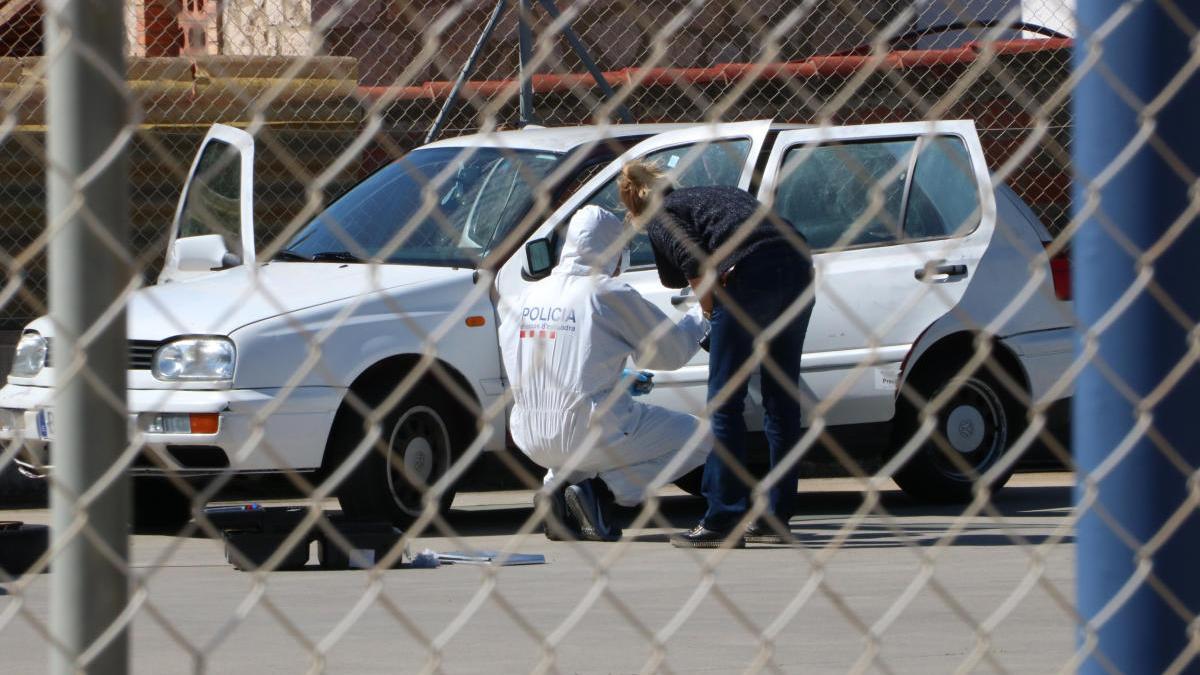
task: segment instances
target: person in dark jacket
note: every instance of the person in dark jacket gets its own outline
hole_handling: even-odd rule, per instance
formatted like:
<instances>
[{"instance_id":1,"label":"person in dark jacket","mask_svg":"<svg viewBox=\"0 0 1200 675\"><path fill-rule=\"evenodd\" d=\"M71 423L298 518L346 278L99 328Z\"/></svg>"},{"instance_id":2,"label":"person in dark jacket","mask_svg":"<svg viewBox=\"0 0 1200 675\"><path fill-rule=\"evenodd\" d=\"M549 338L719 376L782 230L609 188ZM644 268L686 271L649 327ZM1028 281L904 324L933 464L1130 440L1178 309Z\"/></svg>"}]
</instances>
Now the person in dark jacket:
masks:
<instances>
[{"instance_id":1,"label":"person in dark jacket","mask_svg":"<svg viewBox=\"0 0 1200 675\"><path fill-rule=\"evenodd\" d=\"M661 169L652 163L636 160L624 164L618 183L619 195L634 222L644 225L653 250L660 279L666 288L692 287L710 324L708 397L716 446L704 466L703 491L709 505L700 523L692 530L671 537L673 546L694 548L741 547L746 543L784 543L792 539L786 523L794 515L798 473L798 454L789 456L802 436L799 388L801 354L812 305L812 265L806 242L791 224L774 214L748 192L733 187L713 186L672 189ZM779 477L768 490L768 511L752 522L745 523L751 489L738 466L746 463L746 432L743 414L750 369L740 372L750 360L760 361L765 434L768 441L772 474ZM754 354L756 339L765 342L766 352L762 359Z\"/></svg>"}]
</instances>

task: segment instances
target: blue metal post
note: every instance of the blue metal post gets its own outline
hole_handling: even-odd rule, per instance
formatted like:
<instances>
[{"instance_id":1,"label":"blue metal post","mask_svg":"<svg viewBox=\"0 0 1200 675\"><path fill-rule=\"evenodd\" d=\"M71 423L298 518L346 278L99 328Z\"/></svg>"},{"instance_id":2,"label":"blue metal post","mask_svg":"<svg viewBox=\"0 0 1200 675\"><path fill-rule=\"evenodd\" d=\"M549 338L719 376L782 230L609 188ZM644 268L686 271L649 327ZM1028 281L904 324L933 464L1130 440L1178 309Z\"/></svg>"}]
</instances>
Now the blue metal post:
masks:
<instances>
[{"instance_id":1,"label":"blue metal post","mask_svg":"<svg viewBox=\"0 0 1200 675\"><path fill-rule=\"evenodd\" d=\"M1086 209L1089 195L1098 199L1097 209L1088 214L1073 244L1076 307L1082 327L1092 328L1136 282L1140 254L1151 249L1185 213L1200 166L1200 82L1193 72L1158 112L1146 110L1186 67L1190 42L1200 21L1200 2L1172 2L1174 17L1158 2L1129 3L1122 0L1089 0L1078 3L1078 32L1074 60L1077 68L1088 68L1073 97L1076 132L1072 146L1076 170L1074 197L1075 210ZM1194 480L1200 463L1200 368L1193 363L1162 399L1146 411L1154 425L1098 483L1096 503L1081 514L1078 529L1078 608L1098 639L1081 672L1161 673L1173 667L1175 672L1200 673L1200 660L1187 658L1189 624L1200 611L1200 511L1187 505L1189 471ZM1077 500L1087 499L1087 480L1133 433L1142 403L1186 359L1188 333L1200 318L1200 223L1190 216L1187 229L1149 264L1157 291L1145 290L1098 337L1098 351L1079 379L1073 410L1073 436L1078 469ZM1138 135L1146 113L1153 121L1154 133L1106 183L1097 182ZM1113 602L1137 572L1140 554L1146 554L1152 578L1143 580L1124 602ZM1096 33L1123 10L1131 11L1108 35ZM1154 293L1169 297L1170 309ZM1182 522L1170 523L1177 513L1184 514ZM1098 48L1099 63L1088 62Z\"/></svg>"}]
</instances>

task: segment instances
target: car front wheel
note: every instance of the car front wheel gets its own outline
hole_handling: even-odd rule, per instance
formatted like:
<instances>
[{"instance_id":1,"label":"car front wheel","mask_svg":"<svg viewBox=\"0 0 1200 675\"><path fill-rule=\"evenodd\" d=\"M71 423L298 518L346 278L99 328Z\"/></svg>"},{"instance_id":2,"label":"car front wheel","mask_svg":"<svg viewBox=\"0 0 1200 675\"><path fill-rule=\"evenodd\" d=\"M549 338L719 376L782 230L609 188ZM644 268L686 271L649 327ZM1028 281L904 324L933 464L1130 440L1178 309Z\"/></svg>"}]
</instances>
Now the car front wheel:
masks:
<instances>
[{"instance_id":1,"label":"car front wheel","mask_svg":"<svg viewBox=\"0 0 1200 675\"><path fill-rule=\"evenodd\" d=\"M455 458L456 430L441 396L432 393L418 392L399 404L382 419L379 437L336 492L346 516L356 519L387 520L400 527L408 527L424 511L427 491L448 472ZM349 456L365 438L366 429L359 417L353 414L354 422L342 424L337 442L341 456ZM453 501L455 490L451 485L438 498L438 508L444 513Z\"/></svg>"}]
</instances>

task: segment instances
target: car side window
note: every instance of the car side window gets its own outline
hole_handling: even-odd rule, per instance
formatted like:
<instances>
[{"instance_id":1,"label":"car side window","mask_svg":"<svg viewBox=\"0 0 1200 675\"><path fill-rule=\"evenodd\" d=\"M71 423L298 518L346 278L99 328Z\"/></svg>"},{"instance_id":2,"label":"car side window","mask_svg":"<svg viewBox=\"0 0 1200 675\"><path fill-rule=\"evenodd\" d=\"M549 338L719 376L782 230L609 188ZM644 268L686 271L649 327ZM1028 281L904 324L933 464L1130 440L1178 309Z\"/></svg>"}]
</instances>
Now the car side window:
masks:
<instances>
[{"instance_id":1,"label":"car side window","mask_svg":"<svg viewBox=\"0 0 1200 675\"><path fill-rule=\"evenodd\" d=\"M563 187L560 192L560 204L567 199L606 167L608 161L594 161L583 166Z\"/></svg>"},{"instance_id":2,"label":"car side window","mask_svg":"<svg viewBox=\"0 0 1200 675\"><path fill-rule=\"evenodd\" d=\"M182 210L178 234L180 238L212 234L220 234L224 239L227 250L241 255L241 155L235 147L225 142L213 139L206 144L199 160Z\"/></svg>"},{"instance_id":3,"label":"car side window","mask_svg":"<svg viewBox=\"0 0 1200 675\"><path fill-rule=\"evenodd\" d=\"M647 154L643 159L656 162L665 170L673 173L677 187L691 187L711 185L737 186L751 147L751 139L732 139L710 142L686 144L657 150ZM587 205L598 205L623 218L628 214L620 201L617 188L617 178L613 177L580 207ZM653 254L646 234L639 234L630 243L630 264L635 267L655 264Z\"/></svg>"},{"instance_id":4,"label":"car side window","mask_svg":"<svg viewBox=\"0 0 1200 675\"><path fill-rule=\"evenodd\" d=\"M952 236L972 230L980 218L979 191L969 154L961 139L950 135L915 139L895 139L794 146L787 151L776 187L775 210L804 234L815 251Z\"/></svg>"},{"instance_id":5,"label":"car side window","mask_svg":"<svg viewBox=\"0 0 1200 675\"><path fill-rule=\"evenodd\" d=\"M828 144L817 146L796 146L787 150L776 186L775 207L778 214L793 224L816 250L895 242L901 238L901 214L907 172L915 142L911 139Z\"/></svg>"},{"instance_id":6,"label":"car side window","mask_svg":"<svg viewBox=\"0 0 1200 675\"><path fill-rule=\"evenodd\" d=\"M980 219L980 207L978 186L969 155L961 139L949 135L922 140L913 173L904 227L906 237L913 239L944 237L971 231Z\"/></svg>"}]
</instances>

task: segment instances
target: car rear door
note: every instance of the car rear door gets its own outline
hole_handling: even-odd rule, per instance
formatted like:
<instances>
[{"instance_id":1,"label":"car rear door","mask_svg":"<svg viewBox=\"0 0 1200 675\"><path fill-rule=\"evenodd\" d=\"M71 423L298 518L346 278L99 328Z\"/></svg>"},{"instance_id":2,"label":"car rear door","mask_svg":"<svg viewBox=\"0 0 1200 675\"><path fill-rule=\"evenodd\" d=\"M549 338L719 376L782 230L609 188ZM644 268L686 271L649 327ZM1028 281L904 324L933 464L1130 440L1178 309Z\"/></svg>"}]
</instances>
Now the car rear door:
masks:
<instances>
[{"instance_id":1,"label":"car rear door","mask_svg":"<svg viewBox=\"0 0 1200 675\"><path fill-rule=\"evenodd\" d=\"M996 207L988 172L973 122L948 121L804 129L781 132L772 148L760 190L760 199L773 201L776 211L804 233L814 251L817 289L802 365L804 382L820 404L804 406L809 421L815 411L829 425L887 421L893 414L896 382L901 362L923 330L958 304L993 234Z\"/></svg>"},{"instance_id":2,"label":"car rear door","mask_svg":"<svg viewBox=\"0 0 1200 675\"><path fill-rule=\"evenodd\" d=\"M244 130L218 124L212 126L206 135L193 161L175 213L165 262L157 282L162 283L207 273L215 269L253 262L255 255L253 220L254 138ZM203 252L210 262L198 262L197 256L185 254L185 248L188 253Z\"/></svg>"}]
</instances>

